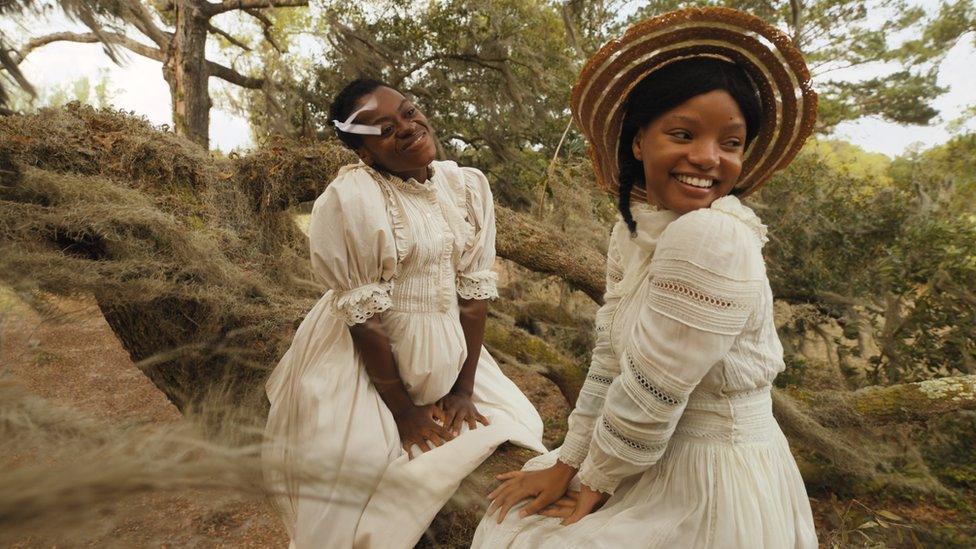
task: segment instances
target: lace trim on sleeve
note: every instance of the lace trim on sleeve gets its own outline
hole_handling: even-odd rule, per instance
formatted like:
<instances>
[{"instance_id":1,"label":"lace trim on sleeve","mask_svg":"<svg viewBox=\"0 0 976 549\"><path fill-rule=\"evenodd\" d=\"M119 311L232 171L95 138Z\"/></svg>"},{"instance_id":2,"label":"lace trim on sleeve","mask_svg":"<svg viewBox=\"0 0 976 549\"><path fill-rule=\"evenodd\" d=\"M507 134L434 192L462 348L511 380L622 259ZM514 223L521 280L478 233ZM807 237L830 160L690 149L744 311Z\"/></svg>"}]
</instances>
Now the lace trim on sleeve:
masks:
<instances>
[{"instance_id":1,"label":"lace trim on sleeve","mask_svg":"<svg viewBox=\"0 0 976 549\"><path fill-rule=\"evenodd\" d=\"M722 276L682 260L663 259L653 261L652 268L655 274L649 294L649 305L654 310L687 325L701 330L724 335L737 335L742 331L755 306L761 284L760 280L741 281Z\"/></svg>"},{"instance_id":2,"label":"lace trim on sleeve","mask_svg":"<svg viewBox=\"0 0 976 549\"><path fill-rule=\"evenodd\" d=\"M580 470L579 477L580 483L594 490L604 493L612 495L616 488L619 482L603 474L600 470L595 467L586 467Z\"/></svg>"},{"instance_id":3,"label":"lace trim on sleeve","mask_svg":"<svg viewBox=\"0 0 976 549\"><path fill-rule=\"evenodd\" d=\"M349 326L362 323L377 314L385 311L392 307L392 300L390 294L392 287L392 280L378 283L365 285L345 292L337 292L333 304L335 312Z\"/></svg>"},{"instance_id":4,"label":"lace trim on sleeve","mask_svg":"<svg viewBox=\"0 0 976 549\"><path fill-rule=\"evenodd\" d=\"M497 283L497 274L488 270L465 274L458 274L457 279L457 293L463 299L472 299L479 300L494 299L498 298Z\"/></svg>"},{"instance_id":5,"label":"lace trim on sleeve","mask_svg":"<svg viewBox=\"0 0 976 549\"><path fill-rule=\"evenodd\" d=\"M627 432L620 421L615 421L608 409L604 413L594 429L593 442L599 445L603 451L639 468L646 468L656 463L664 451L670 438L670 433L645 433L640 435ZM662 442L653 442L660 439Z\"/></svg>"},{"instance_id":6,"label":"lace trim on sleeve","mask_svg":"<svg viewBox=\"0 0 976 549\"><path fill-rule=\"evenodd\" d=\"M578 436L573 436L573 433L568 433L563 445L561 446L558 459L567 465L579 469L587 455L588 448L590 443L589 439Z\"/></svg>"}]
</instances>

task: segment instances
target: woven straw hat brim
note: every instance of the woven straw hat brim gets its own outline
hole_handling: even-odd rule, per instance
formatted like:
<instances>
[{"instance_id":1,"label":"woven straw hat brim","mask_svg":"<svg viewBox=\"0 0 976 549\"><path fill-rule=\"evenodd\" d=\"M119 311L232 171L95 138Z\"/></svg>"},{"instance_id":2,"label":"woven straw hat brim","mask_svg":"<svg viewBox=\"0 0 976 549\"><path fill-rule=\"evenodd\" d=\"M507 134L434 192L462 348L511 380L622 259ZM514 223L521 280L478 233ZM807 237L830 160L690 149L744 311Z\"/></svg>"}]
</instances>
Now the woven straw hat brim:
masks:
<instances>
[{"instance_id":1,"label":"woven straw hat brim","mask_svg":"<svg viewBox=\"0 0 976 549\"><path fill-rule=\"evenodd\" d=\"M593 164L598 185L616 195L619 187L617 150L628 96L633 87L654 71L675 61L697 57L713 57L735 63L746 71L758 89L762 111L760 129L744 154L743 166L736 188L740 197L753 192L779 169L786 167L798 152L813 129L816 117L817 97L811 86L810 75L802 56L788 36L754 16L728 8L711 7L677 10L638 23L628 29L622 38L610 41L588 60L572 90L571 107L574 119L589 142L588 153ZM631 194L634 199L646 201L645 190L636 184Z\"/></svg>"}]
</instances>

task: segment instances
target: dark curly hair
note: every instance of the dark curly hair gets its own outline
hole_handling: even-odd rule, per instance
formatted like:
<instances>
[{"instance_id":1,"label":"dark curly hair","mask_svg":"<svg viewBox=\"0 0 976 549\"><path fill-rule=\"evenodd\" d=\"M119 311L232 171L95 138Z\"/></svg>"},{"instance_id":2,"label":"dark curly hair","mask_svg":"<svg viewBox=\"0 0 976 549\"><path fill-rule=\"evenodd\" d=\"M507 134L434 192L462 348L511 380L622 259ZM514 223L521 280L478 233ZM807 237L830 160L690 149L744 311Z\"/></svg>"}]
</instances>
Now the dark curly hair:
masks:
<instances>
[{"instance_id":1,"label":"dark curly hair","mask_svg":"<svg viewBox=\"0 0 976 549\"><path fill-rule=\"evenodd\" d=\"M329 108L330 126L333 120L344 121L354 110L357 100L381 87L391 87L382 81L366 78L358 78L345 85L334 98ZM354 151L362 147L362 139L360 135L341 131L333 125L336 136L349 148Z\"/></svg>"},{"instance_id":2,"label":"dark curly hair","mask_svg":"<svg viewBox=\"0 0 976 549\"><path fill-rule=\"evenodd\" d=\"M617 153L619 170L619 195L618 208L632 235L637 229L630 209L631 191L636 184L644 184L644 172L642 163L633 156L632 143L639 130L645 127L662 114L692 98L716 90L726 90L737 103L745 119L746 125L746 147L755 137L760 126L761 108L758 93L744 70L735 64L709 57L700 57L674 62L650 74L635 86L628 96Z\"/></svg>"}]
</instances>

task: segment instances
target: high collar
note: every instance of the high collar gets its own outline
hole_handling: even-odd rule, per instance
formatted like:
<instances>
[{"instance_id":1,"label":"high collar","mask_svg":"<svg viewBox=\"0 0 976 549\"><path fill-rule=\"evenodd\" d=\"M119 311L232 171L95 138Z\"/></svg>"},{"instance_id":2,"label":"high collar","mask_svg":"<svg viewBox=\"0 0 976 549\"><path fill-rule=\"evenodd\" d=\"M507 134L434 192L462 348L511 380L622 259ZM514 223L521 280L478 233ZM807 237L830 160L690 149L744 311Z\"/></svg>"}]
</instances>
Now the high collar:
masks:
<instances>
[{"instance_id":1,"label":"high collar","mask_svg":"<svg viewBox=\"0 0 976 549\"><path fill-rule=\"evenodd\" d=\"M762 244L768 243L767 232L767 228L761 221L752 209L745 205L736 196L728 195L714 201L711 205L711 209L721 211L738 219L752 229Z\"/></svg>"},{"instance_id":2,"label":"high collar","mask_svg":"<svg viewBox=\"0 0 976 549\"><path fill-rule=\"evenodd\" d=\"M390 183L405 192L431 194L436 193L436 188L433 182L439 171L435 167L433 162L428 167L428 179L424 182L420 182L413 178L405 180L391 173L378 170L363 163L359 164L376 176Z\"/></svg>"},{"instance_id":3,"label":"high collar","mask_svg":"<svg viewBox=\"0 0 976 549\"><path fill-rule=\"evenodd\" d=\"M636 202L631 205L631 211L637 226L636 234L630 236L630 241L646 251L652 253L662 232L673 221L679 217L676 213L669 210L660 209L655 206L640 202Z\"/></svg>"}]
</instances>

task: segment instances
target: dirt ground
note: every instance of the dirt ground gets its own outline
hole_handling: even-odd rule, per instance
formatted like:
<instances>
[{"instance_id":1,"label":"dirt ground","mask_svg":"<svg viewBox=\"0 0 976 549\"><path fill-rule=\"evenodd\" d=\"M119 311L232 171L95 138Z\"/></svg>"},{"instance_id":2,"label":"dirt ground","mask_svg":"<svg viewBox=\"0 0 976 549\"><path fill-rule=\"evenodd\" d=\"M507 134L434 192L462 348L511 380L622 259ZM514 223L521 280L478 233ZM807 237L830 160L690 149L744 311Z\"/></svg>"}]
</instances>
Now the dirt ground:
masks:
<instances>
[{"instance_id":1,"label":"dirt ground","mask_svg":"<svg viewBox=\"0 0 976 549\"><path fill-rule=\"evenodd\" d=\"M8 294L0 296L4 302L0 308L0 377L12 378L39 396L74 407L97 418L126 423L163 423L179 421L182 415L134 365L112 332L92 299L58 299L50 303L57 312L45 320ZM126 500L125 508L116 510L111 522L114 526L76 545L96 547L224 547L247 548L286 547L288 542L286 534L273 510L262 501L231 494L191 491L184 491L179 494L151 494ZM45 545L26 538L14 547L36 547Z\"/></svg>"}]
</instances>

